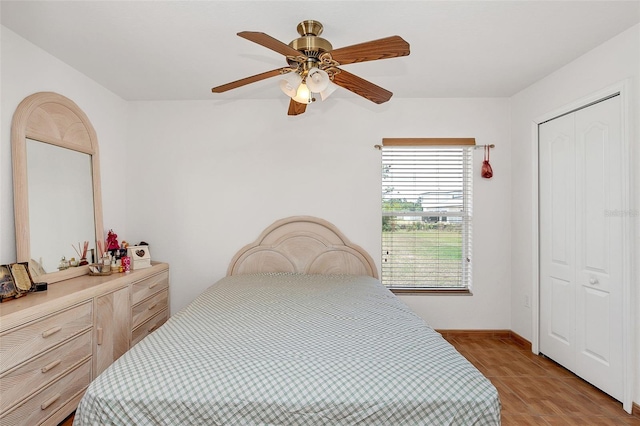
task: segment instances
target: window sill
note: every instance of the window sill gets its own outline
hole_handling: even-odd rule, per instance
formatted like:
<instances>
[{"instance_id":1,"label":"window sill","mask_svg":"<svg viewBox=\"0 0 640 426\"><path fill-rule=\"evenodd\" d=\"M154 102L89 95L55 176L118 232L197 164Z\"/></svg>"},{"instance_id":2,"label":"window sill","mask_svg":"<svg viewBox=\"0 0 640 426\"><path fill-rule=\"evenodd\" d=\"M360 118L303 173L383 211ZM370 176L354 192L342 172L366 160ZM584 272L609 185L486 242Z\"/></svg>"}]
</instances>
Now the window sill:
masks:
<instances>
[{"instance_id":1,"label":"window sill","mask_svg":"<svg viewBox=\"0 0 640 426\"><path fill-rule=\"evenodd\" d=\"M405 295L444 295L449 296L453 295L468 296L472 296L473 294L470 289L444 289L422 288L392 288L388 289L394 294Z\"/></svg>"}]
</instances>

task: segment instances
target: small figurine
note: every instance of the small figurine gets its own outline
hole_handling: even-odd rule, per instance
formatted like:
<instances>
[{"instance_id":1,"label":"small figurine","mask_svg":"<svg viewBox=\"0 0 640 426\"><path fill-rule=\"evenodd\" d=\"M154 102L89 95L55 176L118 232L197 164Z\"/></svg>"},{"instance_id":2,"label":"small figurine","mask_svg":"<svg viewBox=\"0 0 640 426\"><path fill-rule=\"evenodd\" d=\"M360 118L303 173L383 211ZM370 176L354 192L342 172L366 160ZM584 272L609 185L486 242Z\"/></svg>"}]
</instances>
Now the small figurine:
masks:
<instances>
[{"instance_id":1,"label":"small figurine","mask_svg":"<svg viewBox=\"0 0 640 426\"><path fill-rule=\"evenodd\" d=\"M118 236L114 233L112 229L108 231L106 243L107 247L106 248L107 251L118 250L120 247L117 240Z\"/></svg>"}]
</instances>

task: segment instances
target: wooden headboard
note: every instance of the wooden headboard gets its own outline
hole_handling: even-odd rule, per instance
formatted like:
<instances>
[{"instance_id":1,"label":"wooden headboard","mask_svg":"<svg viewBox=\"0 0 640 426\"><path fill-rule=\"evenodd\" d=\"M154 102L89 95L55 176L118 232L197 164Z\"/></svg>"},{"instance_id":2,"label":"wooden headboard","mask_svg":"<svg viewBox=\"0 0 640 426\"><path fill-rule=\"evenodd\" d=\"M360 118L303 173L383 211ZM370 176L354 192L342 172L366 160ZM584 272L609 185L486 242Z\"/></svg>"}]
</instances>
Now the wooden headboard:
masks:
<instances>
[{"instance_id":1,"label":"wooden headboard","mask_svg":"<svg viewBox=\"0 0 640 426\"><path fill-rule=\"evenodd\" d=\"M227 275L233 275L270 272L288 272L314 274L333 274L366 275L378 278L377 268L371 256L362 248L352 243L332 224L322 219L308 216L294 216L277 221L263 231L256 241L242 248L233 258L228 268Z\"/></svg>"}]
</instances>

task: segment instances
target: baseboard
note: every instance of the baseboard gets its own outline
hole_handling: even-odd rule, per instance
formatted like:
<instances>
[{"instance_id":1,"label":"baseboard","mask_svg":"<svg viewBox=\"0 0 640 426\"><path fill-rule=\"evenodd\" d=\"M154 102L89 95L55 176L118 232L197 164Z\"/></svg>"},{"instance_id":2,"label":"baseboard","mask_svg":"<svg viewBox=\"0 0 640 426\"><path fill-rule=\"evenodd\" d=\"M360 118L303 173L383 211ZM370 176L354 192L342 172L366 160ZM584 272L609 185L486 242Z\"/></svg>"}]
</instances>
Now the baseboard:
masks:
<instances>
[{"instance_id":1,"label":"baseboard","mask_svg":"<svg viewBox=\"0 0 640 426\"><path fill-rule=\"evenodd\" d=\"M506 339L511 340L519 346L523 347L524 349L531 350L532 348L531 342L511 330L441 330L437 330L445 339L450 338L484 339Z\"/></svg>"},{"instance_id":2,"label":"baseboard","mask_svg":"<svg viewBox=\"0 0 640 426\"><path fill-rule=\"evenodd\" d=\"M516 333L512 331L510 331L510 338L517 344L527 350L530 351L532 350L532 343L523 337Z\"/></svg>"},{"instance_id":3,"label":"baseboard","mask_svg":"<svg viewBox=\"0 0 640 426\"><path fill-rule=\"evenodd\" d=\"M445 330L437 329L436 331L440 333L443 337L448 338L453 338L457 337L462 338L473 338L482 339L487 338L506 339L510 339L510 330L462 330L458 329L450 330Z\"/></svg>"}]
</instances>

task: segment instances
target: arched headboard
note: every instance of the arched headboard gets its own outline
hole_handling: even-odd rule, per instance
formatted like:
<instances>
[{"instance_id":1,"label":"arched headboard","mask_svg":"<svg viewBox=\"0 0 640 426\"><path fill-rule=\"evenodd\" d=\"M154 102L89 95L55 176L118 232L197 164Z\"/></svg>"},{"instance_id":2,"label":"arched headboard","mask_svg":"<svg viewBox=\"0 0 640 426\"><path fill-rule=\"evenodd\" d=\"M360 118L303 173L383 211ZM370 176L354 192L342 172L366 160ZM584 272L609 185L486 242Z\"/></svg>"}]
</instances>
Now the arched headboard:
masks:
<instances>
[{"instance_id":1,"label":"arched headboard","mask_svg":"<svg viewBox=\"0 0 640 426\"><path fill-rule=\"evenodd\" d=\"M256 241L242 248L233 258L228 268L227 275L233 275L272 272L286 272L316 274L333 274L366 275L378 278L377 268L372 258L364 249L352 243L332 224L322 219L308 216L294 216L277 221L263 231Z\"/></svg>"}]
</instances>

